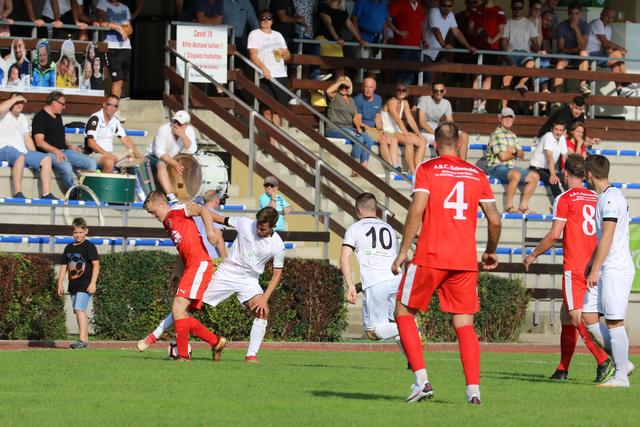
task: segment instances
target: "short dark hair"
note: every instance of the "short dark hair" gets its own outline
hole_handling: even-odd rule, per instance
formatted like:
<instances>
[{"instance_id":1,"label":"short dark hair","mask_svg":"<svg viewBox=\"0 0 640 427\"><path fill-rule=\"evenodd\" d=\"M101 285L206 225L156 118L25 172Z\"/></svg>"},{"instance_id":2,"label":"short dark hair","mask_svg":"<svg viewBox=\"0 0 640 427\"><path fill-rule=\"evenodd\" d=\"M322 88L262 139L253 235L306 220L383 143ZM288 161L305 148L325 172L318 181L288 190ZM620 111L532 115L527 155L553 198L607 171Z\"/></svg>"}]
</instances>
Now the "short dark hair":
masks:
<instances>
[{"instance_id":1,"label":"short dark hair","mask_svg":"<svg viewBox=\"0 0 640 427\"><path fill-rule=\"evenodd\" d=\"M445 87L446 89L446 84L441 80L436 80L432 82L431 85L432 88L437 85L441 85Z\"/></svg>"},{"instance_id":2,"label":"short dark hair","mask_svg":"<svg viewBox=\"0 0 640 427\"><path fill-rule=\"evenodd\" d=\"M529 5L530 9L534 4L538 4L542 5L542 1L540 0L531 0Z\"/></svg>"},{"instance_id":3,"label":"short dark hair","mask_svg":"<svg viewBox=\"0 0 640 427\"><path fill-rule=\"evenodd\" d=\"M159 191L151 191L147 196L144 202L143 207L145 209L147 208L148 204L159 201L161 202L168 203L168 200L164 193L163 193Z\"/></svg>"},{"instance_id":4,"label":"short dark hair","mask_svg":"<svg viewBox=\"0 0 640 427\"><path fill-rule=\"evenodd\" d=\"M107 94L109 95L105 96L105 101L108 101L110 99L114 99L118 101L120 101L120 97L112 93L113 94Z\"/></svg>"},{"instance_id":5,"label":"short dark hair","mask_svg":"<svg viewBox=\"0 0 640 427\"><path fill-rule=\"evenodd\" d=\"M204 193L202 197L204 203L207 203L217 199L220 199L220 194L215 190L209 190Z\"/></svg>"},{"instance_id":6,"label":"short dark hair","mask_svg":"<svg viewBox=\"0 0 640 427\"><path fill-rule=\"evenodd\" d=\"M256 219L258 224L265 223L269 223L270 227L275 227L278 220L279 215L276 209L272 207L268 206L259 210L256 214Z\"/></svg>"},{"instance_id":7,"label":"short dark hair","mask_svg":"<svg viewBox=\"0 0 640 427\"><path fill-rule=\"evenodd\" d=\"M565 163L565 169L569 175L578 178L584 179L586 175L585 162L582 156L576 153L574 153L567 156Z\"/></svg>"},{"instance_id":8,"label":"short dark hair","mask_svg":"<svg viewBox=\"0 0 640 427\"><path fill-rule=\"evenodd\" d=\"M576 1L569 5L568 10L568 12L569 14L575 10L582 10L581 5L580 3Z\"/></svg>"},{"instance_id":9,"label":"short dark hair","mask_svg":"<svg viewBox=\"0 0 640 427\"><path fill-rule=\"evenodd\" d=\"M257 16L259 17L263 15L264 14L266 14L273 15L271 11L268 9L264 9L260 10Z\"/></svg>"},{"instance_id":10,"label":"short dark hair","mask_svg":"<svg viewBox=\"0 0 640 427\"><path fill-rule=\"evenodd\" d=\"M459 138L459 130L456 124L452 122L444 122L437 127L435 131L435 139L439 144L448 145L454 145L458 142Z\"/></svg>"},{"instance_id":11,"label":"short dark hair","mask_svg":"<svg viewBox=\"0 0 640 427\"><path fill-rule=\"evenodd\" d=\"M586 105L586 100L583 96L579 95L578 95L574 97L572 101L576 106L581 107Z\"/></svg>"},{"instance_id":12,"label":"short dark hair","mask_svg":"<svg viewBox=\"0 0 640 427\"><path fill-rule=\"evenodd\" d=\"M552 122L552 127L554 127L557 125L562 125L565 129L566 127L566 122L561 118L555 118Z\"/></svg>"},{"instance_id":13,"label":"short dark hair","mask_svg":"<svg viewBox=\"0 0 640 427\"><path fill-rule=\"evenodd\" d=\"M589 155L586 160L586 170L591 173L594 178L599 179L604 179L608 178L610 169L610 163L608 159L604 156L600 155Z\"/></svg>"},{"instance_id":14,"label":"short dark hair","mask_svg":"<svg viewBox=\"0 0 640 427\"><path fill-rule=\"evenodd\" d=\"M51 105L54 101L58 101L61 98L65 96L61 91L54 90L48 94L47 95L45 102L46 105Z\"/></svg>"},{"instance_id":15,"label":"short dark hair","mask_svg":"<svg viewBox=\"0 0 640 427\"><path fill-rule=\"evenodd\" d=\"M85 219L81 217L77 217L73 219L72 223L72 227L75 228L81 228L85 230L88 229L88 225Z\"/></svg>"},{"instance_id":16,"label":"short dark hair","mask_svg":"<svg viewBox=\"0 0 640 427\"><path fill-rule=\"evenodd\" d=\"M366 192L360 194L356 199L355 204L356 208L359 208L368 211L376 211L377 203L375 196L372 193Z\"/></svg>"}]
</instances>

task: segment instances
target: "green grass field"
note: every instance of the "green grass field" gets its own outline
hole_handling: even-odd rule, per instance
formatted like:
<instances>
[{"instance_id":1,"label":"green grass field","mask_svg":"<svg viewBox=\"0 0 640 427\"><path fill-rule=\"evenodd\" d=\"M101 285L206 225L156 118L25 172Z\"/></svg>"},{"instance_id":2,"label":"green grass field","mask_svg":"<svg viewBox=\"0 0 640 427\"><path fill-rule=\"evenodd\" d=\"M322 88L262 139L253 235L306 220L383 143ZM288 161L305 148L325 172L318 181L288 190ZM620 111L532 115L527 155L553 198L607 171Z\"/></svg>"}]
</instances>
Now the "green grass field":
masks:
<instances>
[{"instance_id":1,"label":"green grass field","mask_svg":"<svg viewBox=\"0 0 640 427\"><path fill-rule=\"evenodd\" d=\"M553 383L546 379L554 370L557 356L544 354L508 354L486 353L482 355L482 406L466 405L464 379L457 353L430 353L427 357L430 378L435 390L435 399L412 405L403 404L413 377L400 353L361 353L264 350L259 365L248 365L243 362L244 351L228 350L220 364L212 365L208 350L198 349L189 363L168 361L164 351L155 350L140 354L132 350L92 350L86 351L54 350L0 351L0 425L162 425L281 426L324 425L400 426L449 425L626 426L640 423L640 383L628 389L598 389L592 384L595 368L591 356L575 355L568 383ZM633 361L640 366L640 359L634 356Z\"/></svg>"}]
</instances>

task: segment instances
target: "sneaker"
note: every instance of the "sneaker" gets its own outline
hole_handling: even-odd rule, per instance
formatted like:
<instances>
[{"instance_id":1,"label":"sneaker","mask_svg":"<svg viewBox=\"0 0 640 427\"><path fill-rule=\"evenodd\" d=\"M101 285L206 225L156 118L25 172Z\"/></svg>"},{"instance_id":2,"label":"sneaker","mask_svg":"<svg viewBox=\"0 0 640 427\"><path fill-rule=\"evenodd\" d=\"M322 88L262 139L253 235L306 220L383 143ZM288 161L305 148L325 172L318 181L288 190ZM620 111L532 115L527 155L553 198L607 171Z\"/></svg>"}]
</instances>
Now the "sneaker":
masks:
<instances>
[{"instance_id":1,"label":"sneaker","mask_svg":"<svg viewBox=\"0 0 640 427\"><path fill-rule=\"evenodd\" d=\"M468 400L468 402L469 404L480 405L481 403L480 397L476 395L472 395Z\"/></svg>"},{"instance_id":2,"label":"sneaker","mask_svg":"<svg viewBox=\"0 0 640 427\"><path fill-rule=\"evenodd\" d=\"M222 352L228 343L228 340L224 337L220 337L218 342L217 345L211 348L212 352L212 359L215 363L220 361L222 356Z\"/></svg>"},{"instance_id":3,"label":"sneaker","mask_svg":"<svg viewBox=\"0 0 640 427\"><path fill-rule=\"evenodd\" d=\"M325 74L317 75L316 80L325 81L326 81L332 78L333 76L333 74L329 73Z\"/></svg>"},{"instance_id":4,"label":"sneaker","mask_svg":"<svg viewBox=\"0 0 640 427\"><path fill-rule=\"evenodd\" d=\"M592 90L589 84L587 83L580 87L580 93L583 95L587 96L592 94Z\"/></svg>"},{"instance_id":5,"label":"sneaker","mask_svg":"<svg viewBox=\"0 0 640 427\"><path fill-rule=\"evenodd\" d=\"M628 361L628 370L627 374L628 376L632 375L635 370L635 365L630 361Z\"/></svg>"},{"instance_id":6,"label":"sneaker","mask_svg":"<svg viewBox=\"0 0 640 427\"><path fill-rule=\"evenodd\" d=\"M89 348L89 344L80 340L78 340L76 341L71 343L69 346L70 349L87 349Z\"/></svg>"},{"instance_id":7,"label":"sneaker","mask_svg":"<svg viewBox=\"0 0 640 427\"><path fill-rule=\"evenodd\" d=\"M550 375L550 379L556 381L563 381L567 380L568 375L568 371L567 370L563 370L557 369L551 377Z\"/></svg>"},{"instance_id":8,"label":"sneaker","mask_svg":"<svg viewBox=\"0 0 640 427\"><path fill-rule=\"evenodd\" d=\"M289 105L299 105L299 103L297 99L293 98L289 101Z\"/></svg>"},{"instance_id":9,"label":"sneaker","mask_svg":"<svg viewBox=\"0 0 640 427\"><path fill-rule=\"evenodd\" d=\"M629 97L635 94L636 90L628 86L622 86L621 88L616 90L618 96L627 97Z\"/></svg>"},{"instance_id":10,"label":"sneaker","mask_svg":"<svg viewBox=\"0 0 640 427\"><path fill-rule=\"evenodd\" d=\"M13 197L14 198L22 199L26 199L26 197L22 192L18 192L14 194Z\"/></svg>"},{"instance_id":11,"label":"sneaker","mask_svg":"<svg viewBox=\"0 0 640 427\"><path fill-rule=\"evenodd\" d=\"M49 200L60 200L51 193L44 195L40 198L42 199Z\"/></svg>"},{"instance_id":12,"label":"sneaker","mask_svg":"<svg viewBox=\"0 0 640 427\"><path fill-rule=\"evenodd\" d=\"M610 359L607 359L606 361L597 366L597 373L595 383L599 384L607 381L612 378L615 372L614 362Z\"/></svg>"},{"instance_id":13,"label":"sneaker","mask_svg":"<svg viewBox=\"0 0 640 427\"><path fill-rule=\"evenodd\" d=\"M248 363L255 363L255 364L259 363L259 358L258 360L257 356L253 355L254 356L245 356L245 357L244 361Z\"/></svg>"},{"instance_id":14,"label":"sneaker","mask_svg":"<svg viewBox=\"0 0 640 427\"><path fill-rule=\"evenodd\" d=\"M407 403L415 403L423 400L432 398L434 392L431 384L428 382L423 385L412 384L411 389L411 393L405 401Z\"/></svg>"},{"instance_id":15,"label":"sneaker","mask_svg":"<svg viewBox=\"0 0 640 427\"><path fill-rule=\"evenodd\" d=\"M629 383L628 379L624 380L618 378L614 376L608 380L602 383L598 384L597 383L597 387L608 388L626 388L630 387L630 383Z\"/></svg>"}]
</instances>

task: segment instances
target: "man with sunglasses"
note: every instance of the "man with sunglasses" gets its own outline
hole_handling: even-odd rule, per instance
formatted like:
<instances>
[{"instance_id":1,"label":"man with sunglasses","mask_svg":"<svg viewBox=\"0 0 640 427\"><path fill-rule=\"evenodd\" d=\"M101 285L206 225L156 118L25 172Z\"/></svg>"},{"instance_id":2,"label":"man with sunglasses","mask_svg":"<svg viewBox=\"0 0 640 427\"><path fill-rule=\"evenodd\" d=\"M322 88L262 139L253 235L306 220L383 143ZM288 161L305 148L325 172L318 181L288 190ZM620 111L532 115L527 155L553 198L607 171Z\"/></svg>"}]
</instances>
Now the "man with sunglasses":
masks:
<instances>
[{"instance_id":1,"label":"man with sunglasses","mask_svg":"<svg viewBox=\"0 0 640 427\"><path fill-rule=\"evenodd\" d=\"M424 39L430 48L424 51L427 61L432 62L437 62L440 58L440 48L447 49L452 49L453 45L446 43L447 36L450 30L456 40L472 53L476 53L476 48L468 43L464 35L459 29L455 17L452 11L454 4L454 0L440 0L438 8L432 8L429 12L428 23L425 27L425 32Z\"/></svg>"},{"instance_id":2,"label":"man with sunglasses","mask_svg":"<svg viewBox=\"0 0 640 427\"><path fill-rule=\"evenodd\" d=\"M61 91L53 91L47 95L45 107L34 115L32 123L32 135L38 151L46 153L51 157L52 165L62 182L62 190L65 192L74 185L73 169L88 170L93 171L97 170L97 162L92 158L82 153L80 148L66 143L65 130L61 114L64 110L66 103L64 95Z\"/></svg>"},{"instance_id":3,"label":"man with sunglasses","mask_svg":"<svg viewBox=\"0 0 640 427\"><path fill-rule=\"evenodd\" d=\"M126 148L129 156L134 156L137 158L143 158L142 154L138 151L133 142L126 134L124 128L115 114L118 110L119 102L119 98L115 95L108 95L105 99L102 109L90 116L85 127L85 136L84 153L93 155L102 171L108 173L112 173L118 158L114 153L113 140L114 135L118 137Z\"/></svg>"},{"instance_id":4,"label":"man with sunglasses","mask_svg":"<svg viewBox=\"0 0 640 427\"><path fill-rule=\"evenodd\" d=\"M158 129L152 142L147 149L146 156L151 163L152 171L155 176L160 187L167 196L170 203L174 203L178 201L172 190L172 186L170 181L167 167L170 165L174 167L179 175L185 171L183 165L173 158L179 153L196 154L197 148L195 129L190 124L190 116L188 112L180 110L173 115L171 122L163 125Z\"/></svg>"},{"instance_id":5,"label":"man with sunglasses","mask_svg":"<svg viewBox=\"0 0 640 427\"><path fill-rule=\"evenodd\" d=\"M284 216L292 211L293 209L284 197L277 193L279 182L275 176L269 176L265 178L264 183L265 192L258 199L260 209L264 208L268 206L274 208L279 214L274 230L277 231L286 231L287 228Z\"/></svg>"}]
</instances>

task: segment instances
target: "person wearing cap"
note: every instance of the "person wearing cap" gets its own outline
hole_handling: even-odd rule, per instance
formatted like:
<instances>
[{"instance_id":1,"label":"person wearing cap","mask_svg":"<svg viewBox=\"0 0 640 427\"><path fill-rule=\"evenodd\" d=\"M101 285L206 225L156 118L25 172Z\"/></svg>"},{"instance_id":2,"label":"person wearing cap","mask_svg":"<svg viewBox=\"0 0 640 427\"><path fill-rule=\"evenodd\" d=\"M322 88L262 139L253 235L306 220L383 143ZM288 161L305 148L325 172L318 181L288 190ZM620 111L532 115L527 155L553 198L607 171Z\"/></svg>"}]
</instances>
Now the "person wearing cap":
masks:
<instances>
[{"instance_id":1,"label":"person wearing cap","mask_svg":"<svg viewBox=\"0 0 640 427\"><path fill-rule=\"evenodd\" d=\"M147 149L146 156L149 160L154 174L161 189L167 196L171 203L178 201L172 192L172 188L167 168L168 165L174 166L179 175L183 173L184 169L182 165L174 159L174 156L180 153L195 154L197 149L195 129L190 125L190 116L188 112L181 110L174 114L170 123L166 123L159 127L152 142Z\"/></svg>"},{"instance_id":2,"label":"person wearing cap","mask_svg":"<svg viewBox=\"0 0 640 427\"><path fill-rule=\"evenodd\" d=\"M375 142L371 136L365 133L362 121L359 118L355 100L351 96L353 89L353 85L349 77L342 76L327 88L326 95L329 100L327 112L327 118L332 122L326 126L325 136L333 138L344 138L344 134L340 130L344 131L356 140L371 150ZM370 153L362 148L359 144L354 143L352 146L351 157L366 168L368 164ZM356 172L352 171L351 177L357 176Z\"/></svg>"},{"instance_id":3,"label":"person wearing cap","mask_svg":"<svg viewBox=\"0 0 640 427\"><path fill-rule=\"evenodd\" d=\"M537 172L516 166L516 160L524 158L524 152L518 142L515 134L510 130L514 123L515 113L511 108L503 108L499 116L499 126L491 133L487 149L487 171L488 175L501 181L507 185L505 199L505 205L504 212L509 213L530 213L529 201L537 185L540 178ZM519 207L515 208L513 201L518 185L524 185Z\"/></svg>"},{"instance_id":4,"label":"person wearing cap","mask_svg":"<svg viewBox=\"0 0 640 427\"><path fill-rule=\"evenodd\" d=\"M277 178L274 176L269 176L264 179L263 185L266 191L259 197L259 208L261 209L268 206L276 209L279 215L276 225L273 229L275 231L286 231L286 223L283 215L290 213L293 209L282 195L278 194L277 191L279 183Z\"/></svg>"},{"instance_id":5,"label":"person wearing cap","mask_svg":"<svg viewBox=\"0 0 640 427\"><path fill-rule=\"evenodd\" d=\"M106 97L102 109L90 116L85 126L85 134L84 153L91 155L95 158L100 168L104 173L112 173L118 158L114 153L113 137L117 136L126 148L129 156L133 156L139 159L143 157L136 147L132 140L127 136L124 128L116 115L119 105L120 100L118 96L111 94Z\"/></svg>"}]
</instances>

